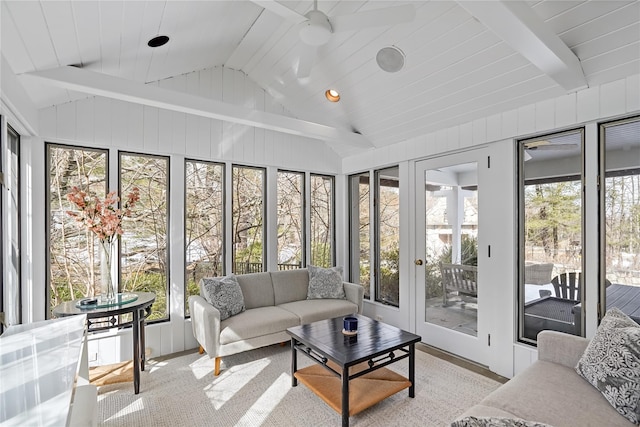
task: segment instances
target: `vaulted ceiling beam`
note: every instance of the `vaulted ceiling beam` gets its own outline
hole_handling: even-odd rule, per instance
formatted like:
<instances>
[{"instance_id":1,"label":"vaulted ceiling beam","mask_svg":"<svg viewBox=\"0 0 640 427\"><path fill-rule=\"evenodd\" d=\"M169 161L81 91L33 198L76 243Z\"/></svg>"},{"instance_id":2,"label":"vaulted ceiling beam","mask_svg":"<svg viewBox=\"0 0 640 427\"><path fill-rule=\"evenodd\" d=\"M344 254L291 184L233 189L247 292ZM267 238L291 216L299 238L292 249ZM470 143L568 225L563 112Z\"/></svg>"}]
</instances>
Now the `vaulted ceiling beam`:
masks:
<instances>
[{"instance_id":1,"label":"vaulted ceiling beam","mask_svg":"<svg viewBox=\"0 0 640 427\"><path fill-rule=\"evenodd\" d=\"M319 140L365 148L372 148L373 144L362 135L348 131L316 123L248 108L211 99L128 80L70 66L24 74L42 80L60 88L174 111L236 123Z\"/></svg>"},{"instance_id":2,"label":"vaulted ceiling beam","mask_svg":"<svg viewBox=\"0 0 640 427\"><path fill-rule=\"evenodd\" d=\"M509 45L556 82L568 92L576 91L588 87L587 82L579 60L556 33L552 31L526 3L521 1L506 1L457 1L460 5Z\"/></svg>"}]
</instances>

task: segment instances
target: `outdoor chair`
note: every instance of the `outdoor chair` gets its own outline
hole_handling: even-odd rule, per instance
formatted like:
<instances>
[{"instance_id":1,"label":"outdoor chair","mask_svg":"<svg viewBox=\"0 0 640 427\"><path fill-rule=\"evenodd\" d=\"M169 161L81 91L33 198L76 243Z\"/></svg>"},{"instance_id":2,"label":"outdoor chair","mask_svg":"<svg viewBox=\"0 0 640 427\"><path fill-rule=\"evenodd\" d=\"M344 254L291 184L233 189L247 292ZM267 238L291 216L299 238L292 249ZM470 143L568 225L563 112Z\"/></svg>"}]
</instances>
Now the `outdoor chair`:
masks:
<instances>
[{"instance_id":1,"label":"outdoor chair","mask_svg":"<svg viewBox=\"0 0 640 427\"><path fill-rule=\"evenodd\" d=\"M555 276L551 281L555 290L555 296L576 301L580 301L580 293L581 281L582 281L580 272L568 272ZM611 282L607 279L605 279L605 287L611 286Z\"/></svg>"},{"instance_id":2,"label":"outdoor chair","mask_svg":"<svg viewBox=\"0 0 640 427\"><path fill-rule=\"evenodd\" d=\"M447 295L448 291L457 292L460 294L477 297L477 266L454 264L448 264L440 263L440 267L442 279L443 301L443 306L447 307Z\"/></svg>"},{"instance_id":3,"label":"outdoor chair","mask_svg":"<svg viewBox=\"0 0 640 427\"><path fill-rule=\"evenodd\" d=\"M533 263L525 265L524 270L524 279L526 284L544 285L545 284L551 283L552 273L554 267L554 263Z\"/></svg>"}]
</instances>

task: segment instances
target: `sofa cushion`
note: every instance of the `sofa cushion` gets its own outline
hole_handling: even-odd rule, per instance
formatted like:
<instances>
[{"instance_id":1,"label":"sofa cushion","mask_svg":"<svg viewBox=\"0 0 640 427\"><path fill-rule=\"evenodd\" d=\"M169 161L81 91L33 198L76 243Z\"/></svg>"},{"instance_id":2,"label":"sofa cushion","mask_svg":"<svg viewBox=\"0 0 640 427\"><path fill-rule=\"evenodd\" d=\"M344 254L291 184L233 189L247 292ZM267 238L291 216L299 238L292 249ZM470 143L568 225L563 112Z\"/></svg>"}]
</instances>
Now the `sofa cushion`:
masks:
<instances>
[{"instance_id":1,"label":"sofa cushion","mask_svg":"<svg viewBox=\"0 0 640 427\"><path fill-rule=\"evenodd\" d=\"M342 267L323 268L309 265L308 269L309 273L309 284L308 288L307 299L321 299L325 298L340 299L346 299L342 282Z\"/></svg>"},{"instance_id":2,"label":"sofa cushion","mask_svg":"<svg viewBox=\"0 0 640 427\"><path fill-rule=\"evenodd\" d=\"M322 299L321 301L317 300L303 300L282 304L278 306L290 312L299 317L301 324L306 324L320 320L349 315L357 313L358 307L357 305L347 300L335 299Z\"/></svg>"},{"instance_id":3,"label":"sofa cushion","mask_svg":"<svg viewBox=\"0 0 640 427\"><path fill-rule=\"evenodd\" d=\"M274 305L274 293L270 273L266 272L257 273L245 274L236 276L244 295L246 309L250 309L254 308Z\"/></svg>"},{"instance_id":4,"label":"sofa cushion","mask_svg":"<svg viewBox=\"0 0 640 427\"><path fill-rule=\"evenodd\" d=\"M296 326L300 324L298 316L286 310L273 306L268 306L247 310L235 316L229 318L221 322L220 343L223 345L260 336L283 331L290 327Z\"/></svg>"},{"instance_id":5,"label":"sofa cushion","mask_svg":"<svg viewBox=\"0 0 640 427\"><path fill-rule=\"evenodd\" d=\"M518 418L540 422L555 426L622 426L631 426L628 420L618 414L614 408L607 402L599 392L575 372L573 368L550 362L539 360L532 365L483 399L480 404L486 407L493 407L511 414Z\"/></svg>"},{"instance_id":6,"label":"sofa cushion","mask_svg":"<svg viewBox=\"0 0 640 427\"><path fill-rule=\"evenodd\" d=\"M451 425L451 427L552 427L547 424L515 418L493 417L484 417L468 416L454 421Z\"/></svg>"},{"instance_id":7,"label":"sofa cushion","mask_svg":"<svg viewBox=\"0 0 640 427\"><path fill-rule=\"evenodd\" d=\"M611 308L606 314L584 353L576 366L576 371L598 390L617 411L636 425L640 420L640 326L617 308Z\"/></svg>"},{"instance_id":8,"label":"sofa cushion","mask_svg":"<svg viewBox=\"0 0 640 427\"><path fill-rule=\"evenodd\" d=\"M271 278L274 290L275 304L276 305L294 301L305 300L307 296L309 281L309 274L308 269L300 269L284 271L271 272Z\"/></svg>"},{"instance_id":9,"label":"sofa cushion","mask_svg":"<svg viewBox=\"0 0 640 427\"><path fill-rule=\"evenodd\" d=\"M203 278L201 286L205 299L212 305L220 311L220 319L223 320L235 315L245 310L245 306L243 293L234 275L224 277L208 278Z\"/></svg>"}]
</instances>

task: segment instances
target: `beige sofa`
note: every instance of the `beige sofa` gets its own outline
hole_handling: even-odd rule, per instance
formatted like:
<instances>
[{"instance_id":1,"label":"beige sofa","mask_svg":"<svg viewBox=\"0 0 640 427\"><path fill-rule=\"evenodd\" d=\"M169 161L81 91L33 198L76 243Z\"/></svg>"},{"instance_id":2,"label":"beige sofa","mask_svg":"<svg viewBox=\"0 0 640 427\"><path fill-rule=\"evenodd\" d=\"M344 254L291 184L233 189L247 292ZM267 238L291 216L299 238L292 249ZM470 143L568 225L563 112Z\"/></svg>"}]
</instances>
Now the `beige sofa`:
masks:
<instances>
[{"instance_id":1,"label":"beige sofa","mask_svg":"<svg viewBox=\"0 0 640 427\"><path fill-rule=\"evenodd\" d=\"M200 345L200 352L206 351L211 358L215 358L215 375L219 375L221 358L236 353L291 340L286 332L287 328L320 320L362 312L364 288L354 283L342 282L346 299L307 299L309 280L309 274L307 269L285 271L257 273L236 276L244 297L245 311L221 321L219 311L205 300L201 282L200 296L190 296L189 303L193 333Z\"/></svg>"},{"instance_id":2,"label":"beige sofa","mask_svg":"<svg viewBox=\"0 0 640 427\"><path fill-rule=\"evenodd\" d=\"M599 391L577 373L574 368L587 347L588 339L554 331L541 331L538 336L538 361L486 397L478 404L470 408L455 420L462 420L467 417L488 418L516 418L543 423L556 427L592 426L597 427L626 427L634 425L612 407Z\"/></svg>"}]
</instances>

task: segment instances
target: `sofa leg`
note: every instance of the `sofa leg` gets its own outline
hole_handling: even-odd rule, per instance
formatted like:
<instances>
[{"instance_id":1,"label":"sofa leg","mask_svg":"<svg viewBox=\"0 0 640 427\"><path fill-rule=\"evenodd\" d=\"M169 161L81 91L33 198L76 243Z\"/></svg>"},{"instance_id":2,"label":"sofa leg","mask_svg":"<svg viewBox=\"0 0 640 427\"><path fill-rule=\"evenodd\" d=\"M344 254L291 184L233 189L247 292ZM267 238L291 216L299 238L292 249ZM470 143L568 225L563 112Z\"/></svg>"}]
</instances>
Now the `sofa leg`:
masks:
<instances>
[{"instance_id":1,"label":"sofa leg","mask_svg":"<svg viewBox=\"0 0 640 427\"><path fill-rule=\"evenodd\" d=\"M201 346L199 346L199 354L203 354L204 352L204 348Z\"/></svg>"},{"instance_id":2,"label":"sofa leg","mask_svg":"<svg viewBox=\"0 0 640 427\"><path fill-rule=\"evenodd\" d=\"M280 345L282 347L286 345L286 342L281 342Z\"/></svg>"},{"instance_id":3,"label":"sofa leg","mask_svg":"<svg viewBox=\"0 0 640 427\"><path fill-rule=\"evenodd\" d=\"M214 376L218 376L220 373L220 365L221 357L216 357L215 359Z\"/></svg>"}]
</instances>

